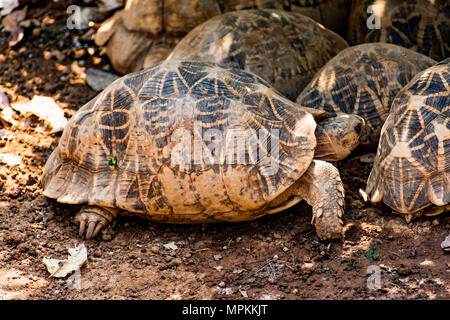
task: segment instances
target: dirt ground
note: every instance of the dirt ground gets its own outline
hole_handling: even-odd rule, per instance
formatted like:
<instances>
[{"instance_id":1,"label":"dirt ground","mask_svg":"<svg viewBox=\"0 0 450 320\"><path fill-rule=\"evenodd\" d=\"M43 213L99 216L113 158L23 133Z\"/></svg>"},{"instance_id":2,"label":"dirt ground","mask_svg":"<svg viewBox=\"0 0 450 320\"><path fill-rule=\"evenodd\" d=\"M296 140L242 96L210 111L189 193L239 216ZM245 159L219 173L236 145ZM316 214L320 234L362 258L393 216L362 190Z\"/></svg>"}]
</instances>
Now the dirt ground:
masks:
<instances>
[{"instance_id":1,"label":"dirt ground","mask_svg":"<svg viewBox=\"0 0 450 320\"><path fill-rule=\"evenodd\" d=\"M37 120L17 114L13 115L19 125L0 128L0 154L11 154L21 158L21 165L12 166L0 163L0 299L450 299L449 277L450 273L449 255L439 245L450 232L449 214L435 217L422 217L408 224L403 217L394 215L388 206L365 204L357 190L363 189L372 165L361 161L360 154L355 154L338 164L346 188L345 237L342 241L323 242L318 239L310 222L312 209L304 202L286 211L249 222L200 225L165 225L131 217L119 218L109 241L99 239L87 240L80 238L73 218L79 207L59 204L42 196L39 181L46 160L58 142L60 135L37 130ZM51 96L64 110L69 119L78 108L97 94L84 83L81 75L86 67L111 71L106 54L91 41L81 39L86 31L67 30L65 24L68 1L50 2L46 7L38 4L30 5L27 16L42 21L40 26L26 29L24 40L11 49L7 43L8 32L0 31L0 90L5 92L11 102L30 99L35 95ZM82 243L88 248L88 263L81 268L81 288L72 286L67 278L51 278L42 260L46 257L67 258L67 249ZM164 246L173 242L177 250L169 249Z\"/></svg>"}]
</instances>

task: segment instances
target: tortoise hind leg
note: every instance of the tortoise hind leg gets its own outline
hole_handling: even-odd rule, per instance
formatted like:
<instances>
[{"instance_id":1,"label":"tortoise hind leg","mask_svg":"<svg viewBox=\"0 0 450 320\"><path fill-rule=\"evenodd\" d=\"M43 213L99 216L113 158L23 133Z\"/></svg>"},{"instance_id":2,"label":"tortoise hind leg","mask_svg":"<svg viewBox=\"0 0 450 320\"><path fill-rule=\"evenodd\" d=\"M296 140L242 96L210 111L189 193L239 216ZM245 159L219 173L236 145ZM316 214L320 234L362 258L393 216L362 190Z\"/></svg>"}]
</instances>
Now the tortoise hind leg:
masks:
<instances>
[{"instance_id":1,"label":"tortoise hind leg","mask_svg":"<svg viewBox=\"0 0 450 320\"><path fill-rule=\"evenodd\" d=\"M105 208L96 206L85 205L81 209L75 216L75 221L79 226L79 233L81 237L86 231L86 239L90 239L95 237L98 233L112 222L116 218L118 211L117 209Z\"/></svg>"},{"instance_id":2,"label":"tortoise hind leg","mask_svg":"<svg viewBox=\"0 0 450 320\"><path fill-rule=\"evenodd\" d=\"M312 206L313 214L312 222L315 226L319 238L326 240L337 239L342 238L343 228L343 223L342 218L344 207L344 196L345 192L343 186L338 170L331 164L327 162L319 160L313 160L310 166L300 179L299 188L294 192L305 200Z\"/></svg>"}]
</instances>

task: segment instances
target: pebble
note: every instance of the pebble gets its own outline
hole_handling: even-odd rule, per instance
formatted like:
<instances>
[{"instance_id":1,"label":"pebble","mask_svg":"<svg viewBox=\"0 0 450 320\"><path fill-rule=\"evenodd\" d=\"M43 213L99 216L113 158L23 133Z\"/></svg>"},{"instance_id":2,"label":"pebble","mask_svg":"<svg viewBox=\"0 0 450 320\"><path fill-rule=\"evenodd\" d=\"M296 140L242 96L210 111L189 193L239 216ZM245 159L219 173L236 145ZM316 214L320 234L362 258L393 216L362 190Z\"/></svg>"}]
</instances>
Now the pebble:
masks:
<instances>
[{"instance_id":1,"label":"pebble","mask_svg":"<svg viewBox=\"0 0 450 320\"><path fill-rule=\"evenodd\" d=\"M222 281L217 285L222 288L225 287L226 283L223 281Z\"/></svg>"},{"instance_id":2,"label":"pebble","mask_svg":"<svg viewBox=\"0 0 450 320\"><path fill-rule=\"evenodd\" d=\"M152 246L151 248L151 252L155 254L159 254L160 252L160 248L157 246Z\"/></svg>"},{"instance_id":3,"label":"pebble","mask_svg":"<svg viewBox=\"0 0 450 320\"><path fill-rule=\"evenodd\" d=\"M101 257L102 253L100 249L96 249L93 254L95 258L96 257L97 258Z\"/></svg>"},{"instance_id":4,"label":"pebble","mask_svg":"<svg viewBox=\"0 0 450 320\"><path fill-rule=\"evenodd\" d=\"M285 246L281 249L285 252L289 251L289 248Z\"/></svg>"},{"instance_id":5,"label":"pebble","mask_svg":"<svg viewBox=\"0 0 450 320\"><path fill-rule=\"evenodd\" d=\"M222 255L218 254L216 255L214 255L214 260L217 261L221 260L222 259Z\"/></svg>"},{"instance_id":6,"label":"pebble","mask_svg":"<svg viewBox=\"0 0 450 320\"><path fill-rule=\"evenodd\" d=\"M175 267L181 264L182 262L180 258L176 258L172 260L167 264L168 269L169 268Z\"/></svg>"}]
</instances>

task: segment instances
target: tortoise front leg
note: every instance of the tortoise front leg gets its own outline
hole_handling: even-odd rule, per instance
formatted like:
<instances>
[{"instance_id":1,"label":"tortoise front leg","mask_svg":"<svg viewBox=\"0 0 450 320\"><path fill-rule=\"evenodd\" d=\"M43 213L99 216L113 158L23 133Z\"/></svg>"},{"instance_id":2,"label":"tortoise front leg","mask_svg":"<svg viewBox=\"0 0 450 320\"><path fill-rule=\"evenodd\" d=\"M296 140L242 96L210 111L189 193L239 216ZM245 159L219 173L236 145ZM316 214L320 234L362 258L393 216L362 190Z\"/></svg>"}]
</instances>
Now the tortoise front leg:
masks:
<instances>
[{"instance_id":1,"label":"tortoise front leg","mask_svg":"<svg viewBox=\"0 0 450 320\"><path fill-rule=\"evenodd\" d=\"M86 235L86 239L90 239L95 237L96 235L116 218L118 211L118 209L104 208L97 206L84 205L81 209L75 216L75 221L79 226L79 233L81 237L84 233L87 225Z\"/></svg>"},{"instance_id":2,"label":"tortoise front leg","mask_svg":"<svg viewBox=\"0 0 450 320\"><path fill-rule=\"evenodd\" d=\"M315 225L316 231L319 237L324 240L328 240L342 238L343 232L343 224L342 217L344 210L344 197L345 193L341 179L337 168L327 162L319 160L313 160L310 166L300 179L298 189L294 192L305 200L312 206L313 216L311 223Z\"/></svg>"}]
</instances>

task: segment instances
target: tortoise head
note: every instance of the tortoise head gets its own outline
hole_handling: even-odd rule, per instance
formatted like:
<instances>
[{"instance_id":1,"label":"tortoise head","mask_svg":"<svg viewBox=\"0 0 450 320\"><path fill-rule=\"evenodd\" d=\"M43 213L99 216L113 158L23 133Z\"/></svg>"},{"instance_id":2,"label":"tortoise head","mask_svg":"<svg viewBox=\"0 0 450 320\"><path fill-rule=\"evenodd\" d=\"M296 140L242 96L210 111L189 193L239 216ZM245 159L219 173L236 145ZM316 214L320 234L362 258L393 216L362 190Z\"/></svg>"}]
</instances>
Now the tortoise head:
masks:
<instances>
[{"instance_id":1,"label":"tortoise head","mask_svg":"<svg viewBox=\"0 0 450 320\"><path fill-rule=\"evenodd\" d=\"M316 136L317 144L315 154L315 159L330 161L338 161L343 159L349 155L359 144L360 137L364 131L365 125L364 119L356 115L350 114L337 114L336 116L320 120L318 120L315 134Z\"/></svg>"}]
</instances>

